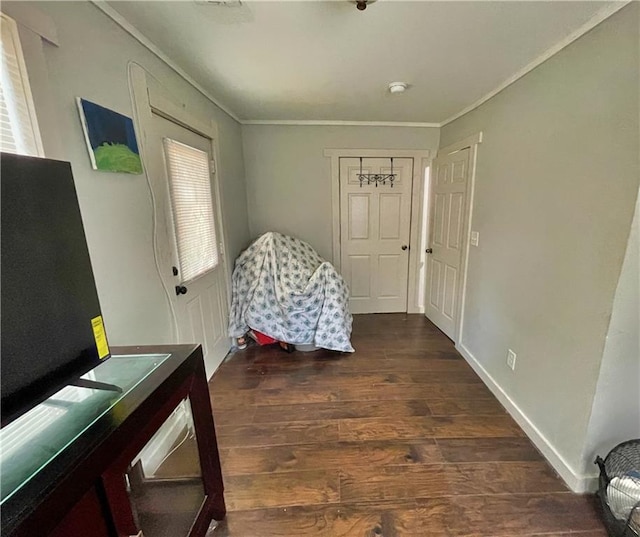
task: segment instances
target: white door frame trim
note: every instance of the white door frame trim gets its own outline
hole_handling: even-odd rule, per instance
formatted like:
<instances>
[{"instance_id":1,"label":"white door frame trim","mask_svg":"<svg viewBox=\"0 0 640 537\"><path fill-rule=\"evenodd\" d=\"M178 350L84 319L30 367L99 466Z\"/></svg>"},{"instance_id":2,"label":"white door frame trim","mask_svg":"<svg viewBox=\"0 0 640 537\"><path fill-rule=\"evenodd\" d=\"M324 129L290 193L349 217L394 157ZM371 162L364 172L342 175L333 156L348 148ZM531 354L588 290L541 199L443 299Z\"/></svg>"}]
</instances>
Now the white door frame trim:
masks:
<instances>
[{"instance_id":1,"label":"white door frame trim","mask_svg":"<svg viewBox=\"0 0 640 537\"><path fill-rule=\"evenodd\" d=\"M473 151L473 146L478 144L482 142L483 138L483 132L481 131L442 148L438 148L437 156L447 155L466 148L471 148Z\"/></svg>"},{"instance_id":2,"label":"white door frame trim","mask_svg":"<svg viewBox=\"0 0 640 537\"><path fill-rule=\"evenodd\" d=\"M464 231L463 238L464 242L461 260L461 269L462 277L459 285L458 316L455 331L455 344L457 349L462 343L462 337L463 331L466 300L468 268L468 261L470 253L470 237L475 189L478 146L483 140L483 132L480 131L461 140L439 149L436 156L445 156L467 148L470 148L469 163L469 174L467 180L467 192L465 204L465 218L463 226ZM430 203L433 203L432 197L430 195Z\"/></svg>"},{"instance_id":3,"label":"white door frame trim","mask_svg":"<svg viewBox=\"0 0 640 537\"><path fill-rule=\"evenodd\" d=\"M420 241L420 224L421 220L424 182L424 169L430 165L431 155L429 150L368 149L367 149L324 149L324 156L331 159L332 216L332 240L333 264L340 272L341 258L340 213L340 158L350 157L379 158L391 157L398 158L413 158L413 184L411 198L410 239L407 308L407 313L420 313L417 294L420 257L419 253Z\"/></svg>"},{"instance_id":4,"label":"white door frame trim","mask_svg":"<svg viewBox=\"0 0 640 537\"><path fill-rule=\"evenodd\" d=\"M210 141L212 154L215 165L212 181L216 200L216 222L220 235L221 254L225 281L227 316L230 308L231 294L230 266L227 258L228 244L222 210L222 189L220 177L221 171L219 155L219 133L217 123L213 120L205 122L192 115L182 106L169 96L160 83L141 66L134 62L129 62L129 80L134 119L134 125L140 147L144 170L152 197L154 197L153 189L144 158L148 152L146 133L154 113L206 138ZM157 271L167 295L173 323L175 341L178 341L178 325L170 288L166 287L166 279L161 272L157 255L157 220L156 209L154 206L153 245Z\"/></svg>"}]
</instances>

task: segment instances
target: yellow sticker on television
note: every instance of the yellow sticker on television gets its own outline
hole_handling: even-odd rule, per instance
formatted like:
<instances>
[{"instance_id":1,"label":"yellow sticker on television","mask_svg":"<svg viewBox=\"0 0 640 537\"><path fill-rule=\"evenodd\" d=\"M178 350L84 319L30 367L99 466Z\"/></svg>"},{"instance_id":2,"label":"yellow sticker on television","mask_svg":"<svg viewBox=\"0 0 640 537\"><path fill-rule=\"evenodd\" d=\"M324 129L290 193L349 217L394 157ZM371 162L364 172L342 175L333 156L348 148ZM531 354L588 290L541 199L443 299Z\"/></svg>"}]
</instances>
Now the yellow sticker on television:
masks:
<instances>
[{"instance_id":1,"label":"yellow sticker on television","mask_svg":"<svg viewBox=\"0 0 640 537\"><path fill-rule=\"evenodd\" d=\"M97 316L91 320L92 327L99 358L102 359L109 355L109 349L105 331L104 328L103 320L101 316Z\"/></svg>"}]
</instances>

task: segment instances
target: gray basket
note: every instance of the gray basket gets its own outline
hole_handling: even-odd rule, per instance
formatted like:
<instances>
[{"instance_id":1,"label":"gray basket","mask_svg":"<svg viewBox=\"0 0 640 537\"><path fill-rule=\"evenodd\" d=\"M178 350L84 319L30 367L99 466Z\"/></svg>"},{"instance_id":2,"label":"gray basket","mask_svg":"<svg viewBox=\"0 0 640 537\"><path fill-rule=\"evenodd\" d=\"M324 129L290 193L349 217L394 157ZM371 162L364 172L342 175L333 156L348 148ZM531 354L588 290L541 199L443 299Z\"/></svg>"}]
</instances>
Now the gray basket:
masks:
<instances>
[{"instance_id":1,"label":"gray basket","mask_svg":"<svg viewBox=\"0 0 640 537\"><path fill-rule=\"evenodd\" d=\"M600 475L598 496L602 507L604 521L609 537L640 537L640 438L621 443L612 450L603 461L599 456L595 461L600 469Z\"/></svg>"}]
</instances>

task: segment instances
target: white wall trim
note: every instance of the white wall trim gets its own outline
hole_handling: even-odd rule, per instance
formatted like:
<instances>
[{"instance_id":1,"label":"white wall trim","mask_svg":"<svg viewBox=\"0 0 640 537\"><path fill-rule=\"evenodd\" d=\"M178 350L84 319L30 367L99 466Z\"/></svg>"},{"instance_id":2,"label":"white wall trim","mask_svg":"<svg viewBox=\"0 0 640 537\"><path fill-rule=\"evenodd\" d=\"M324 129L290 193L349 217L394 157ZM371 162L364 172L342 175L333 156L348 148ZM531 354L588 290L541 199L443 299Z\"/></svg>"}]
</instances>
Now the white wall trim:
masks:
<instances>
[{"instance_id":1,"label":"white wall trim","mask_svg":"<svg viewBox=\"0 0 640 537\"><path fill-rule=\"evenodd\" d=\"M153 476L160 466L171 450L173 445L184 435L185 431L189 434L191 430L190 425L190 421L184 406L180 404L164 423L152 438L132 461L130 466L134 466L139 460L142 461L145 476Z\"/></svg>"},{"instance_id":2,"label":"white wall trim","mask_svg":"<svg viewBox=\"0 0 640 537\"><path fill-rule=\"evenodd\" d=\"M447 146L438 149L438 156L442 156L450 154L466 148L473 148L473 146L482 143L483 139L483 133L484 132L480 131L463 139L453 143Z\"/></svg>"},{"instance_id":3,"label":"white wall trim","mask_svg":"<svg viewBox=\"0 0 640 537\"><path fill-rule=\"evenodd\" d=\"M196 81L158 47L128 21L117 11L107 4L105 0L90 0L93 4L161 60L215 105L236 121L240 123L241 121L233 111L218 100L212 94Z\"/></svg>"},{"instance_id":4,"label":"white wall trim","mask_svg":"<svg viewBox=\"0 0 640 537\"><path fill-rule=\"evenodd\" d=\"M590 19L583 25L555 44L499 85L494 89L476 101L459 112L442 121L439 125L442 127L448 124L475 109L524 76L581 37L602 22L613 15L633 0L625 0L620 2L613 2L606 5L601 9Z\"/></svg>"},{"instance_id":5,"label":"white wall trim","mask_svg":"<svg viewBox=\"0 0 640 537\"><path fill-rule=\"evenodd\" d=\"M381 158L393 156L395 158L429 158L432 156L430 150L420 149L410 149L408 150L400 149L334 149L329 148L323 151L324 156L333 158L350 157L377 158Z\"/></svg>"},{"instance_id":6,"label":"white wall trim","mask_svg":"<svg viewBox=\"0 0 640 537\"><path fill-rule=\"evenodd\" d=\"M557 450L550 441L537 427L533 422L515 402L501 387L469 350L461 343L457 343L456 348L518 424L572 491L578 493L590 492L597 489L598 477L596 473L587 475L578 473Z\"/></svg>"},{"instance_id":7,"label":"white wall trim","mask_svg":"<svg viewBox=\"0 0 640 537\"><path fill-rule=\"evenodd\" d=\"M34 7L28 2L12 2L14 3L2 5L2 11L15 20L20 25L35 33L54 46L59 46L59 40L56 26L53 20L47 15L40 10Z\"/></svg>"},{"instance_id":8,"label":"white wall trim","mask_svg":"<svg viewBox=\"0 0 640 537\"><path fill-rule=\"evenodd\" d=\"M159 216L158 211L157 195L150 174L148 152L148 146L146 132L152 117L152 111L148 88L147 71L137 63L129 61L128 66L128 79L130 95L132 106L132 116L143 167L143 172L149 192L152 214L152 244L156 271L164 292L170 315L172 332L171 336L172 340L177 342L179 337L178 324L170 283L161 269L158 236L162 220Z\"/></svg>"},{"instance_id":9,"label":"white wall trim","mask_svg":"<svg viewBox=\"0 0 640 537\"><path fill-rule=\"evenodd\" d=\"M206 138L213 140L217 140L217 126L213 120L209 123L202 121L186 112L184 105L177 104L165 95L163 91L157 86L153 84L148 84L147 87L149 105L154 112L171 121Z\"/></svg>"},{"instance_id":10,"label":"white wall trim","mask_svg":"<svg viewBox=\"0 0 640 537\"><path fill-rule=\"evenodd\" d=\"M403 127L426 128L439 128L441 123L415 122L400 122L378 121L359 121L337 120L239 120L242 125L279 125L302 126L350 126L389 127Z\"/></svg>"},{"instance_id":11,"label":"white wall trim","mask_svg":"<svg viewBox=\"0 0 640 537\"><path fill-rule=\"evenodd\" d=\"M423 206L425 182L425 171L426 167L430 166L432 161L432 154L428 151L424 151L419 154L417 153L413 159L413 175L411 203L409 265L409 269L407 295L407 313L411 314L424 313L424 309L419 307L419 298L418 294L421 263L420 246L422 242L421 229Z\"/></svg>"},{"instance_id":12,"label":"white wall trim","mask_svg":"<svg viewBox=\"0 0 640 537\"><path fill-rule=\"evenodd\" d=\"M417 294L420 257L419 255L420 237L419 238L424 182L424 168L430 164L432 155L430 151L422 149L410 150L378 149L324 149L324 156L331 159L332 220L332 240L333 264L339 272L341 268L340 212L340 158L384 158L388 157L413 159L413 184L411 196L410 244L409 257L409 271L407 291L407 313L421 313L418 306Z\"/></svg>"},{"instance_id":13,"label":"white wall trim","mask_svg":"<svg viewBox=\"0 0 640 537\"><path fill-rule=\"evenodd\" d=\"M466 220L465 225L466 243L464 249L462 278L460 291L458 324L456 332L456 341L462 344L462 338L464 326L464 316L465 312L470 250L471 246L470 239L471 234L477 172L478 146L482 141L483 137L482 131L466 139L467 140L476 140L470 146L471 150L470 159L470 173L467 193L466 208ZM443 149L455 148L458 144L453 144ZM463 139L459 144L465 142Z\"/></svg>"},{"instance_id":14,"label":"white wall trim","mask_svg":"<svg viewBox=\"0 0 640 537\"><path fill-rule=\"evenodd\" d=\"M470 168L468 178L465 205L464 236L464 242L463 253L461 261L462 276L459 286L458 314L457 325L455 331L455 342L461 342L463 331L466 300L469 261L470 253L470 237L472 226L472 222L477 172L477 164L478 146L483 142L483 132L480 131L438 150L438 154L447 155L466 148L470 148L469 163Z\"/></svg>"}]
</instances>

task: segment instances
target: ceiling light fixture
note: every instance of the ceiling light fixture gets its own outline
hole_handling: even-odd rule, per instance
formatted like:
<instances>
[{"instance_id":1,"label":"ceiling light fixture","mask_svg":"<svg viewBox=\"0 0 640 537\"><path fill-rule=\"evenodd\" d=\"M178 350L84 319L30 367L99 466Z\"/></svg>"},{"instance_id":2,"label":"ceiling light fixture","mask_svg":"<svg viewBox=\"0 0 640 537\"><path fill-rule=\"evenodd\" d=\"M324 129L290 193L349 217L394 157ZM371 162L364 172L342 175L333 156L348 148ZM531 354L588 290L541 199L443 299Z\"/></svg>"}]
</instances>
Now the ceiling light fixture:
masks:
<instances>
[{"instance_id":1,"label":"ceiling light fixture","mask_svg":"<svg viewBox=\"0 0 640 537\"><path fill-rule=\"evenodd\" d=\"M367 7L369 5L375 2L377 0L349 0L352 1L350 2L355 4L357 9L361 11L364 11Z\"/></svg>"},{"instance_id":2,"label":"ceiling light fixture","mask_svg":"<svg viewBox=\"0 0 640 537\"><path fill-rule=\"evenodd\" d=\"M196 4L220 7L233 7L231 8L243 7L242 0L195 0Z\"/></svg>"},{"instance_id":3,"label":"ceiling light fixture","mask_svg":"<svg viewBox=\"0 0 640 537\"><path fill-rule=\"evenodd\" d=\"M401 82L393 82L389 84L388 88L390 93L394 94L401 93L405 92L408 87L407 83Z\"/></svg>"}]
</instances>

